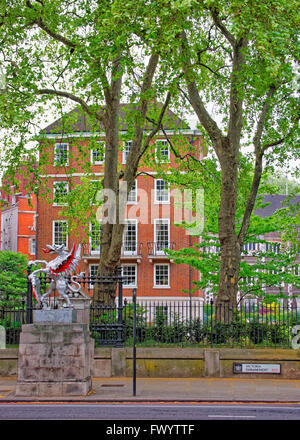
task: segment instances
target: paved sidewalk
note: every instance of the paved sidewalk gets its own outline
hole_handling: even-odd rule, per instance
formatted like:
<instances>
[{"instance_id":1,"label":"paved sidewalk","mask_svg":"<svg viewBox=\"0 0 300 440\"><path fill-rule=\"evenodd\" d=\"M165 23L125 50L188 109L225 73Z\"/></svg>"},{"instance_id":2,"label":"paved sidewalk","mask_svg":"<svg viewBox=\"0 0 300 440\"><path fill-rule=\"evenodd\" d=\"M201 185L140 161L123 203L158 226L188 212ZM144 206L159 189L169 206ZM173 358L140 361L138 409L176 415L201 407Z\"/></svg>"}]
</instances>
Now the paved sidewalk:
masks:
<instances>
[{"instance_id":1,"label":"paved sidewalk","mask_svg":"<svg viewBox=\"0 0 300 440\"><path fill-rule=\"evenodd\" d=\"M132 378L93 378L92 384L93 388L88 396L77 396L59 397L61 396L39 398L35 397L21 397L15 396L15 389L17 381L16 377L0 378L0 402L40 401L113 402L134 402L138 401L169 402L203 402L207 401L222 402L300 402L300 380L263 379L237 378L138 378L136 385L136 397L133 396L133 385Z\"/></svg>"}]
</instances>

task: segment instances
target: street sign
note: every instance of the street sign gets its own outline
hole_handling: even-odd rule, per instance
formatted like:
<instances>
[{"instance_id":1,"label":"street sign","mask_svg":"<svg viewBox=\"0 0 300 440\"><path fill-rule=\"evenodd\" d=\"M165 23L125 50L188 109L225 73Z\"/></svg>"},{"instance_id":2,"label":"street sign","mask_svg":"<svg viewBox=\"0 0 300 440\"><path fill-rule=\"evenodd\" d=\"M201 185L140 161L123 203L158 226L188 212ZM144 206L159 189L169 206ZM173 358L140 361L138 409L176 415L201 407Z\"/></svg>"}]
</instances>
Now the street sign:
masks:
<instances>
[{"instance_id":1,"label":"street sign","mask_svg":"<svg viewBox=\"0 0 300 440\"><path fill-rule=\"evenodd\" d=\"M261 363L234 363L233 366L233 372L241 374L241 373L264 374L281 374L281 364Z\"/></svg>"}]
</instances>

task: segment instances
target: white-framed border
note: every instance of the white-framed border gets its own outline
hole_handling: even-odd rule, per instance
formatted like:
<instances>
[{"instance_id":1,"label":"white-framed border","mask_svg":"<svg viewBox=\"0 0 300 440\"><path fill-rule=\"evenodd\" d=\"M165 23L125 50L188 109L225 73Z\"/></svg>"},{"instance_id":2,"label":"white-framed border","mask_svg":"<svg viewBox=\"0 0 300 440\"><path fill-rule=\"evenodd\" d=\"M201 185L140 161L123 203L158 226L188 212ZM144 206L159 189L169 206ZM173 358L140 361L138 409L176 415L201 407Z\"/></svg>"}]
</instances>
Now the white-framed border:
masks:
<instances>
[{"instance_id":1,"label":"white-framed border","mask_svg":"<svg viewBox=\"0 0 300 440\"><path fill-rule=\"evenodd\" d=\"M65 244L66 248L68 248L68 222L65 220L53 220L52 223L52 245L55 245L55 223L65 223L67 226L66 243Z\"/></svg>"},{"instance_id":2,"label":"white-framed border","mask_svg":"<svg viewBox=\"0 0 300 440\"><path fill-rule=\"evenodd\" d=\"M127 256L125 255L132 256L136 256L138 252L138 220L136 219L125 219L125 225L123 239L123 245L122 243L123 250L122 255ZM129 222L135 223L136 227L136 238L135 242L136 246L135 245L136 250L134 252L132 251L125 251L124 248L124 239L126 231L127 228L126 228Z\"/></svg>"},{"instance_id":3,"label":"white-framed border","mask_svg":"<svg viewBox=\"0 0 300 440\"><path fill-rule=\"evenodd\" d=\"M138 203L138 183L136 178L135 181L135 187L136 185L135 192L135 199L136 200L132 201L127 200L127 205L137 205Z\"/></svg>"},{"instance_id":4,"label":"white-framed border","mask_svg":"<svg viewBox=\"0 0 300 440\"><path fill-rule=\"evenodd\" d=\"M159 181L163 181L167 186L167 183L162 179L155 179L154 182L154 204L170 204L170 188L167 188L168 194L168 200L163 201L159 200L157 200L157 182Z\"/></svg>"},{"instance_id":5,"label":"white-framed border","mask_svg":"<svg viewBox=\"0 0 300 440\"><path fill-rule=\"evenodd\" d=\"M90 161L92 165L103 165L105 161L105 151L106 145L105 141L96 141L96 144L102 144L104 145L103 160L101 161L94 161L93 158L93 152L96 150L92 148L91 147L90 156Z\"/></svg>"},{"instance_id":6,"label":"white-framed border","mask_svg":"<svg viewBox=\"0 0 300 440\"><path fill-rule=\"evenodd\" d=\"M137 275L138 270L138 266L137 263L123 263L122 265L121 263L122 273L122 277L123 275L123 267L135 267L135 284L133 285L128 285L123 282L122 286L124 287L122 288L129 288L129 289L133 288L137 288L138 283L137 280L138 273Z\"/></svg>"},{"instance_id":7,"label":"white-framed border","mask_svg":"<svg viewBox=\"0 0 300 440\"><path fill-rule=\"evenodd\" d=\"M158 139L155 144L155 161L158 162L159 162L158 154L157 153L158 147L158 143L161 142L166 144L168 148L168 158L166 159L160 159L160 163L165 164L166 164L170 163L170 146L167 140L163 139Z\"/></svg>"},{"instance_id":8,"label":"white-framed border","mask_svg":"<svg viewBox=\"0 0 300 440\"><path fill-rule=\"evenodd\" d=\"M70 154L70 152L69 143L65 142L56 142L54 148L54 166L69 166ZM67 147L67 161L65 163L59 164L57 163L56 158L56 150L58 145L66 145Z\"/></svg>"},{"instance_id":9,"label":"white-framed border","mask_svg":"<svg viewBox=\"0 0 300 440\"><path fill-rule=\"evenodd\" d=\"M153 288L156 289L169 289L170 287L170 264L168 263L155 263L153 266ZM156 285L156 267L158 266L167 266L168 268L168 285Z\"/></svg>"},{"instance_id":10,"label":"white-framed border","mask_svg":"<svg viewBox=\"0 0 300 440\"><path fill-rule=\"evenodd\" d=\"M56 207L63 206L67 206L67 203L56 203L55 200L55 192L56 188L55 187L56 184L60 184L62 183L66 184L66 189L68 194L69 192L69 183L66 181L54 181L53 184L53 206Z\"/></svg>"},{"instance_id":11,"label":"white-framed border","mask_svg":"<svg viewBox=\"0 0 300 440\"><path fill-rule=\"evenodd\" d=\"M170 242L170 219L168 218L157 218L155 219L154 220L154 243L156 254L157 255L165 255L165 253L163 250L159 251L156 249L157 243L157 224L162 221L164 221L168 223L168 246Z\"/></svg>"}]
</instances>

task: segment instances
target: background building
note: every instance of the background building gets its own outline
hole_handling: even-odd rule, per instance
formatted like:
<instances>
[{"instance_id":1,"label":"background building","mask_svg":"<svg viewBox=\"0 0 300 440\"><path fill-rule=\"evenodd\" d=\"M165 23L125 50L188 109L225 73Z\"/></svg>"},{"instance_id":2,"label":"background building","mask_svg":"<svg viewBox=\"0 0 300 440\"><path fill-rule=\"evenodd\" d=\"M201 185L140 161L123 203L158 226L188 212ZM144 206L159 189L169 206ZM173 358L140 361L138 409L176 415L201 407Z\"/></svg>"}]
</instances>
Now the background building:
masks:
<instances>
[{"instance_id":1,"label":"background building","mask_svg":"<svg viewBox=\"0 0 300 440\"><path fill-rule=\"evenodd\" d=\"M1 191L2 199L4 202L1 212L1 250L8 250L21 253L28 256L29 259L35 259L36 255L36 234L37 212L37 199L34 193L29 195L26 187L27 177L26 179L21 172L15 176L19 183L18 188L11 186L9 194L3 190Z\"/></svg>"},{"instance_id":2,"label":"background building","mask_svg":"<svg viewBox=\"0 0 300 440\"><path fill-rule=\"evenodd\" d=\"M177 265L166 255L163 249L178 249L187 247L199 239L193 237L191 241L185 230L176 225L176 209L172 192L150 166L141 166L135 184L130 193L126 210L126 223L123 240L121 263L124 280L123 296L132 297L132 288L137 288L138 297L152 301L166 299L176 301L186 301L191 297L202 300L202 291L191 292L192 280L199 280L199 273L185 265ZM100 244L101 224L89 220L89 235L78 227L77 234L66 232L67 220L60 216L61 207L71 186L80 184L80 179L85 175L80 166L82 150L89 146L91 135L96 136L90 130L89 124L84 114L76 108L68 117L72 121L68 136L63 133L63 120L58 120L43 130L44 142L41 153L47 156L48 164L44 168L44 174L49 192L48 201L40 197L39 202L37 254L38 259L50 258L41 251L46 244L64 244L70 248L74 244L83 243L82 259L79 270L96 275L100 253ZM170 111L167 116L167 122L164 126L171 141L175 135L183 136L188 142L192 141L200 160L205 154L201 147L201 139L199 131L190 129ZM97 150L93 141L87 157L91 164L95 177L100 180L103 176L104 148L101 149L101 143L105 143L103 129L96 138L100 146ZM175 167L174 155L162 134L153 146L154 160L159 149L159 159ZM131 141L125 141L120 144L119 159L120 167L125 164ZM120 129L122 134L126 135L127 126L123 118ZM122 106L121 117L124 116L125 106Z\"/></svg>"}]
</instances>

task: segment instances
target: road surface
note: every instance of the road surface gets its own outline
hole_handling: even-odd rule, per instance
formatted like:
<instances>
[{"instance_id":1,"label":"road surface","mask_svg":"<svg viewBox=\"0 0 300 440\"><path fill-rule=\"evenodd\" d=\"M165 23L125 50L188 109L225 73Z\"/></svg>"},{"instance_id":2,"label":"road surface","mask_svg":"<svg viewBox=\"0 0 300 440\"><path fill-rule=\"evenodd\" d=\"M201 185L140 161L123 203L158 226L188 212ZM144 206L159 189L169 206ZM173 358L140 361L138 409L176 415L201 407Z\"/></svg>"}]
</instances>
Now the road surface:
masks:
<instances>
[{"instance_id":1,"label":"road surface","mask_svg":"<svg viewBox=\"0 0 300 440\"><path fill-rule=\"evenodd\" d=\"M78 420L131 421L146 420L151 421L160 420L176 422L186 420L190 421L207 420L300 420L300 404L287 404L255 403L251 404L227 403L149 403L115 403L111 404L103 403L64 403L50 402L44 403L20 402L8 403L2 402L0 405L0 420Z\"/></svg>"}]
</instances>

